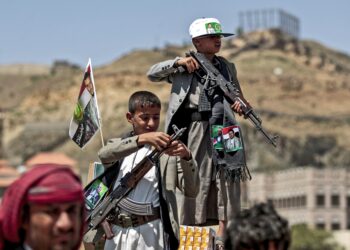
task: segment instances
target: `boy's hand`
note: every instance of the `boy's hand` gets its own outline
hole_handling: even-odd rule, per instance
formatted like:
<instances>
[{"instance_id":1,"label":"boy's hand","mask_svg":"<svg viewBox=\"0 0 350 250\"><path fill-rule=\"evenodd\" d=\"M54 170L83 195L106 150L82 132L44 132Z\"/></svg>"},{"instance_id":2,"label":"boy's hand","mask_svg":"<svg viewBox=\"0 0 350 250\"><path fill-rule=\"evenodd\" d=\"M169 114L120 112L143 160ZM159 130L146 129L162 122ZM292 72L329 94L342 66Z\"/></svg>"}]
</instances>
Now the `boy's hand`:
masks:
<instances>
[{"instance_id":1,"label":"boy's hand","mask_svg":"<svg viewBox=\"0 0 350 250\"><path fill-rule=\"evenodd\" d=\"M161 150L166 147L167 147L169 142L170 142L171 137L167 134L163 132L150 132L148 133L144 133L139 135L138 140L138 145L141 146L148 144L153 146L158 149L156 150Z\"/></svg>"},{"instance_id":2,"label":"boy's hand","mask_svg":"<svg viewBox=\"0 0 350 250\"><path fill-rule=\"evenodd\" d=\"M235 112L239 114L241 116L243 111L242 110L241 104L240 102L236 100L231 106L231 109Z\"/></svg>"},{"instance_id":3,"label":"boy's hand","mask_svg":"<svg viewBox=\"0 0 350 250\"><path fill-rule=\"evenodd\" d=\"M240 101L236 100L231 106L231 109L235 112L239 114L241 116L243 113L242 107L242 103ZM246 101L249 106L250 104L248 100L247 99Z\"/></svg>"},{"instance_id":4,"label":"boy's hand","mask_svg":"<svg viewBox=\"0 0 350 250\"><path fill-rule=\"evenodd\" d=\"M164 153L169 155L170 156L178 156L183 159L188 160L190 160L192 157L190 150L187 148L185 144L178 140L176 140L171 143L171 144L164 152Z\"/></svg>"},{"instance_id":5,"label":"boy's hand","mask_svg":"<svg viewBox=\"0 0 350 250\"><path fill-rule=\"evenodd\" d=\"M199 69L199 65L197 61L192 57L184 57L186 58L182 58L177 61L176 60L175 66L177 67L182 66L186 68L189 73L191 73L198 69Z\"/></svg>"}]
</instances>

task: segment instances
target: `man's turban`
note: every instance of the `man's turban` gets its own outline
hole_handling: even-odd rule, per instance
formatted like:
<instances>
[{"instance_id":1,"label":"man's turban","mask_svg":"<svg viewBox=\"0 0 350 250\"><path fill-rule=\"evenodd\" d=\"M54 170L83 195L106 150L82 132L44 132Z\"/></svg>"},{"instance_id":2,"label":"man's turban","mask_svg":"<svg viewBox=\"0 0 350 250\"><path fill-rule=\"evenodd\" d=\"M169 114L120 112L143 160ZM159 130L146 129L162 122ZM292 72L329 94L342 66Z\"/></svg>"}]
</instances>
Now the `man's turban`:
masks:
<instances>
[{"instance_id":1,"label":"man's turban","mask_svg":"<svg viewBox=\"0 0 350 250\"><path fill-rule=\"evenodd\" d=\"M33 169L27 172L9 186L4 195L0 208L0 234L4 240L14 243L20 243L20 234L19 234L21 225L23 206L28 203L43 204L61 203L68 202L80 201L82 205L84 204L83 191L80 179L69 167L62 165L47 163L49 164L40 164L33 167ZM81 229L81 237L83 230L83 219ZM1 242L0 238L0 249L2 249Z\"/></svg>"}]
</instances>

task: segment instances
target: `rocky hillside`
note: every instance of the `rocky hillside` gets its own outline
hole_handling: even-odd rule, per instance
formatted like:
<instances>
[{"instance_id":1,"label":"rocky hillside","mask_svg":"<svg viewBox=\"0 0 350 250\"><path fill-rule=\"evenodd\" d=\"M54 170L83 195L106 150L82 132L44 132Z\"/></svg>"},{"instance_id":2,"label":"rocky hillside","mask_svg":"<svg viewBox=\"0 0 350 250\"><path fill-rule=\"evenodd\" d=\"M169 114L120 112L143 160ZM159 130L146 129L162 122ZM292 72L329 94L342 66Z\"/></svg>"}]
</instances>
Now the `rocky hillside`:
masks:
<instances>
[{"instance_id":1,"label":"rocky hillside","mask_svg":"<svg viewBox=\"0 0 350 250\"><path fill-rule=\"evenodd\" d=\"M241 119L247 141L247 157L251 168L270 169L298 166L350 166L350 143L348 139L350 135L350 97L350 57L311 41L299 41L282 34L276 29L243 35L230 40L225 40L221 54L236 64L239 79L245 95L262 119L264 128L271 134L277 133L280 137L278 149L267 144L265 140L248 121ZM83 152L75 144L68 139L68 127L81 83L83 70L66 62L58 62L48 70L42 70L35 74L13 73L0 66L0 94L3 101L0 105L0 110L5 110L5 134L3 140L5 148L3 154L15 164L19 164L36 152L52 150L63 152L79 161L84 170L90 161L97 160L96 153L101 146L101 135L97 135ZM131 93L137 90L145 89L155 92L161 99L166 110L169 93L169 84L151 84L145 75L149 67L156 62L183 55L193 47L189 46L178 47L169 45L168 47L151 51L133 51L110 64L94 69L96 88L103 125L103 135L105 139L119 135L129 128L125 120L126 103Z\"/></svg>"}]
</instances>

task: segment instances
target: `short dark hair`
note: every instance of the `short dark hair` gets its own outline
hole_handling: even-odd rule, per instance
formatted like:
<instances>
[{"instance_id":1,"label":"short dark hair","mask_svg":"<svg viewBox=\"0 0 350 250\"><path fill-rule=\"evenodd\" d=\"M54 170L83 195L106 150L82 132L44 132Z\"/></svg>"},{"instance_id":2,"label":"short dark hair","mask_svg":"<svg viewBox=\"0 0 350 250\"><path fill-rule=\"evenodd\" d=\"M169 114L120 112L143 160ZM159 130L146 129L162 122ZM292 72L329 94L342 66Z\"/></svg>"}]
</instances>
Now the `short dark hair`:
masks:
<instances>
[{"instance_id":1,"label":"short dark hair","mask_svg":"<svg viewBox=\"0 0 350 250\"><path fill-rule=\"evenodd\" d=\"M137 91L132 94L129 99L128 108L130 113L136 113L134 112L138 109L141 109L147 107L157 107L161 108L161 104L160 100L156 95L151 92L147 91Z\"/></svg>"},{"instance_id":2,"label":"short dark hair","mask_svg":"<svg viewBox=\"0 0 350 250\"><path fill-rule=\"evenodd\" d=\"M277 249L287 250L289 248L290 240L290 231L288 225L288 221L278 215L271 202L266 203L261 203L254 206L250 209L244 210L234 217L227 229L227 233L225 241L225 249L232 249L236 250L251 249L267 250L270 242L276 243Z\"/></svg>"}]
</instances>

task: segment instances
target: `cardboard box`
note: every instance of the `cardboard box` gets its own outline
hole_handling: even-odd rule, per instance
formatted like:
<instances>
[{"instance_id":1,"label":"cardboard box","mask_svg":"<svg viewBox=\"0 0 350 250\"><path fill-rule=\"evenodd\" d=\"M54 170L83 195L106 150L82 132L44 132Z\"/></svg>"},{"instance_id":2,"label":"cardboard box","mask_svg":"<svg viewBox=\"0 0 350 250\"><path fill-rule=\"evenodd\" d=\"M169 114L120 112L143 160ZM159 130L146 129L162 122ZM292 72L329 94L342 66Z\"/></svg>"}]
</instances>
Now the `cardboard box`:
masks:
<instances>
[{"instance_id":1,"label":"cardboard box","mask_svg":"<svg viewBox=\"0 0 350 250\"><path fill-rule=\"evenodd\" d=\"M211 228L206 227L188 226L182 226L181 224L180 229L180 245L179 250L212 250L214 249L214 245L215 231Z\"/></svg>"}]
</instances>

